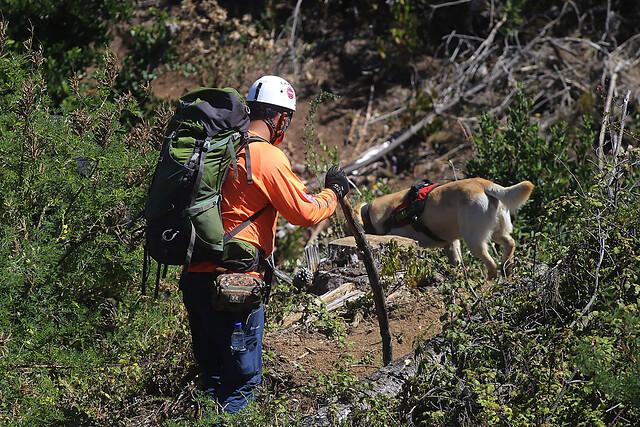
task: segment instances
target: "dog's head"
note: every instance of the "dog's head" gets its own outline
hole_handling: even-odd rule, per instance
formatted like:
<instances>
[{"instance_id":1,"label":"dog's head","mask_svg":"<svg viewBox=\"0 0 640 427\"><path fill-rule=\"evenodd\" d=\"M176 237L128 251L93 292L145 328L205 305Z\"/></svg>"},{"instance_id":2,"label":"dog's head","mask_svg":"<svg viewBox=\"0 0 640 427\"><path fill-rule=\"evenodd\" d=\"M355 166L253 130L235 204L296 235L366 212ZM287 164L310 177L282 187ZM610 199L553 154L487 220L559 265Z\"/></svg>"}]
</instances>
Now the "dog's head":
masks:
<instances>
[{"instance_id":1,"label":"dog's head","mask_svg":"<svg viewBox=\"0 0 640 427\"><path fill-rule=\"evenodd\" d=\"M368 214L369 230L365 231L372 234L372 230L379 230L373 234L379 234L384 227L382 225L387 218L391 215L395 208L401 204L409 189L391 194L381 196L374 199L370 203L362 202L358 203L353 209L354 220L358 222L365 229L365 219L362 217L363 213L363 207L367 205L366 213Z\"/></svg>"},{"instance_id":2,"label":"dog's head","mask_svg":"<svg viewBox=\"0 0 640 427\"><path fill-rule=\"evenodd\" d=\"M361 212L362 211L362 207L367 203L363 202L359 202L354 206L352 207L352 211L354 220L358 223L363 227L364 227L364 225ZM347 225L348 226L344 227L345 236L351 236L352 232L351 227Z\"/></svg>"},{"instance_id":3,"label":"dog's head","mask_svg":"<svg viewBox=\"0 0 640 427\"><path fill-rule=\"evenodd\" d=\"M353 215L355 220L361 225L363 225L362 212L362 207L367 203L363 202L358 202L353 209Z\"/></svg>"}]
</instances>

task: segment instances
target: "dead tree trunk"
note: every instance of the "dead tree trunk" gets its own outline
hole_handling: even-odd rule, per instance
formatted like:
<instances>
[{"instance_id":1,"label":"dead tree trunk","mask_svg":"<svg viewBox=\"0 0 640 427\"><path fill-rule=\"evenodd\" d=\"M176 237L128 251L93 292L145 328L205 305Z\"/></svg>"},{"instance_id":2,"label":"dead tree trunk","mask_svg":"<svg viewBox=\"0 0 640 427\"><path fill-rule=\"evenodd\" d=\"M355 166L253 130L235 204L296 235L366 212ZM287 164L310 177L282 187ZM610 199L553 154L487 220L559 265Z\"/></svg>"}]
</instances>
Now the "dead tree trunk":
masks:
<instances>
[{"instance_id":1,"label":"dead tree trunk","mask_svg":"<svg viewBox=\"0 0 640 427\"><path fill-rule=\"evenodd\" d=\"M402 357L377 371L366 379L362 380L357 388L356 397L350 402L336 402L319 406L313 415L301 419L300 427L325 427L346 424L355 410L365 411L369 408L368 399L378 396L384 396L391 399L399 396L405 384L417 374L419 366L424 357L434 360L440 360L442 355L434 350L434 343L442 344L442 338L436 338L427 344L419 356L412 352Z\"/></svg>"}]
</instances>

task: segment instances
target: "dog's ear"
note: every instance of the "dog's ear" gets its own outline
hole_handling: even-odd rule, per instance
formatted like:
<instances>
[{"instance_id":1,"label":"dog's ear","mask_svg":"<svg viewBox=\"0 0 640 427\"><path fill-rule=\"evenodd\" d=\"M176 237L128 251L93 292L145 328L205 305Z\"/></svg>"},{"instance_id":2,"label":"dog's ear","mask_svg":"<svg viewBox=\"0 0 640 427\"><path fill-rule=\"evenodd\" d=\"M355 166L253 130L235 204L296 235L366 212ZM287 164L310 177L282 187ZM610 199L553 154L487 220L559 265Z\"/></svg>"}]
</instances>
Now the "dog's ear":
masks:
<instances>
[{"instance_id":1,"label":"dog's ear","mask_svg":"<svg viewBox=\"0 0 640 427\"><path fill-rule=\"evenodd\" d=\"M352 209L354 220L358 222L360 225L364 227L363 222L361 215L361 211L362 207L366 204L364 202L360 202ZM350 236L352 235L351 228L348 224L344 227L345 236Z\"/></svg>"},{"instance_id":2,"label":"dog's ear","mask_svg":"<svg viewBox=\"0 0 640 427\"><path fill-rule=\"evenodd\" d=\"M355 220L360 224L364 226L361 213L362 207L366 204L363 202L359 202L353 209L353 215Z\"/></svg>"}]
</instances>

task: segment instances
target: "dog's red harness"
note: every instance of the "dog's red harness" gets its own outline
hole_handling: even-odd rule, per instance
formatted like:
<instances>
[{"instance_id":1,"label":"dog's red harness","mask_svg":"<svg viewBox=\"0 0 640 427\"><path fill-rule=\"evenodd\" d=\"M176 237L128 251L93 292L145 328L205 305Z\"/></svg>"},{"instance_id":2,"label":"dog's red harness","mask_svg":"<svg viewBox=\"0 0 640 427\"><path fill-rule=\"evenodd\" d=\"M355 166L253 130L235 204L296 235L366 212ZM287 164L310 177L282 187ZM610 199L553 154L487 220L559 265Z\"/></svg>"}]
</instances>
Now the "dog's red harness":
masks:
<instances>
[{"instance_id":1,"label":"dog's red harness","mask_svg":"<svg viewBox=\"0 0 640 427\"><path fill-rule=\"evenodd\" d=\"M401 204L395 208L391 215L383 224L384 230L383 234L387 234L392 228L402 227L406 225L411 225L419 232L436 241L444 241L437 236L427 227L423 223L420 218L424 210L429 193L440 185L427 180L423 180L413 185L408 192ZM361 213L365 227L365 232L373 234L377 234L374 228L369 215L369 204L362 207Z\"/></svg>"}]
</instances>

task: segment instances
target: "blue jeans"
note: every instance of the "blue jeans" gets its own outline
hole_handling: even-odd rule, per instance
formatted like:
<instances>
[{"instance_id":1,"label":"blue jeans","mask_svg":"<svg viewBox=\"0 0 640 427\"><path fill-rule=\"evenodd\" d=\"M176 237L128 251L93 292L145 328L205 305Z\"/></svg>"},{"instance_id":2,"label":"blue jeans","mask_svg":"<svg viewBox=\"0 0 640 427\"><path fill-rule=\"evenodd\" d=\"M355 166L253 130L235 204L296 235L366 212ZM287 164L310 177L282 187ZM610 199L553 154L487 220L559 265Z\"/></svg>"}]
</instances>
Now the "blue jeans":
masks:
<instances>
[{"instance_id":1,"label":"blue jeans","mask_svg":"<svg viewBox=\"0 0 640 427\"><path fill-rule=\"evenodd\" d=\"M211 301L211 288L214 278L213 273L184 273L180 280L180 287L183 293L183 300L188 313L194 355L199 367L204 392L219 403L225 412L235 413L252 401L254 389L262 382L262 341L264 330L264 310L263 305L255 310L240 313L217 311L213 309ZM244 330L247 350L243 352L231 352L230 341L234 323L242 321Z\"/></svg>"}]
</instances>

